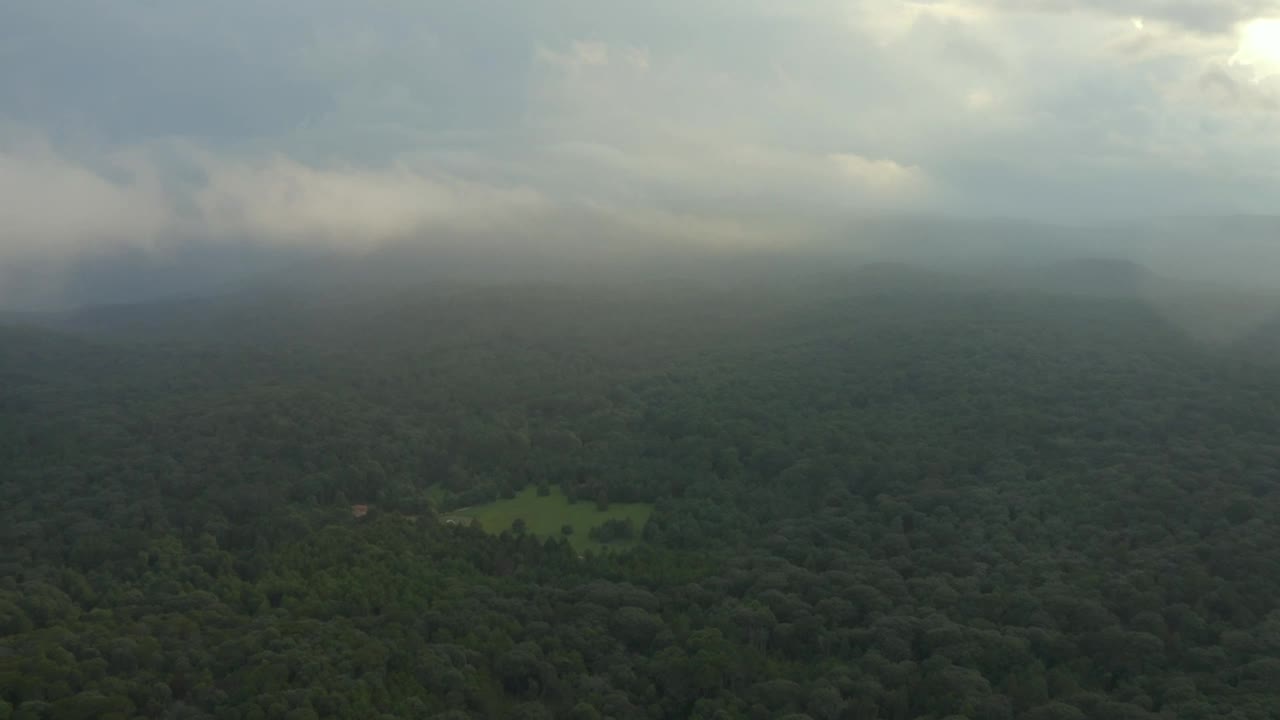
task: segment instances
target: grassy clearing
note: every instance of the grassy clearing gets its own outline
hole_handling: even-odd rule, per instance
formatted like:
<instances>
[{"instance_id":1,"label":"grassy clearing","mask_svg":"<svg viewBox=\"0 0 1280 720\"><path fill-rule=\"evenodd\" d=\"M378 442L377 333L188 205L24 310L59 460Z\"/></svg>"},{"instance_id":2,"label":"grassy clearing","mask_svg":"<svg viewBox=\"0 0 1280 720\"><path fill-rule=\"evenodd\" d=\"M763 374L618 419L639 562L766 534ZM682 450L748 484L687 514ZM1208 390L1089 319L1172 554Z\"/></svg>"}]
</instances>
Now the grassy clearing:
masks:
<instances>
[{"instance_id":1,"label":"grassy clearing","mask_svg":"<svg viewBox=\"0 0 1280 720\"><path fill-rule=\"evenodd\" d=\"M598 511L594 501L582 500L571 504L559 488L553 488L549 496L539 497L535 487L528 487L515 497L457 511L449 515L477 519L486 532L499 533L510 528L517 518L523 518L528 532L541 537L562 537L562 526L571 525L574 531L569 537L572 546L580 552L591 550L598 552L629 547L636 542L615 542L606 545L590 540L589 531L612 519L631 520L635 527L637 538L652 513L653 505L641 503L611 503L608 510Z\"/></svg>"}]
</instances>

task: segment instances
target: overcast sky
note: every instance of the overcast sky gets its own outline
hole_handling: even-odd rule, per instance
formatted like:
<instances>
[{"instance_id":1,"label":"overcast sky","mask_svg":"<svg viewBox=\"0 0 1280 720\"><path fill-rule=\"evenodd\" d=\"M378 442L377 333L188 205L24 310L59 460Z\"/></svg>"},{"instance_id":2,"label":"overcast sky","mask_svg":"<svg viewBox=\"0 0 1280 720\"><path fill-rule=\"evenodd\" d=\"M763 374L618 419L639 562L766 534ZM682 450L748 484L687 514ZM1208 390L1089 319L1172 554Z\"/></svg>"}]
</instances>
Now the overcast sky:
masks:
<instances>
[{"instance_id":1,"label":"overcast sky","mask_svg":"<svg viewBox=\"0 0 1280 720\"><path fill-rule=\"evenodd\" d=\"M871 212L932 212L1071 220L1148 215L1274 212L1280 193L1280 2L1269 0L648 0L642 3L601 0L381 0L362 4L332 0L17 0L0 4L0 250L80 248L98 243L149 242L185 235L315 242L374 241L441 228L495 227L572 207L624 218L635 228L731 239L783 219Z\"/></svg>"}]
</instances>

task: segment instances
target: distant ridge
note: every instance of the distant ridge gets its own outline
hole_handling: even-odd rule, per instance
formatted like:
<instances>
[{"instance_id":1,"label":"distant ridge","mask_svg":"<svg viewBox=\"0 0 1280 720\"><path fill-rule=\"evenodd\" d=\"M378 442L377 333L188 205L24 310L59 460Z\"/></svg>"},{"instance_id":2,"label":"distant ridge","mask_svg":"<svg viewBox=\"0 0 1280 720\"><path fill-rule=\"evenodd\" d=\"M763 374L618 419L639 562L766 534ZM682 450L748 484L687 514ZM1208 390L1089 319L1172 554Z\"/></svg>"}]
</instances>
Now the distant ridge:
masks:
<instances>
[{"instance_id":1,"label":"distant ridge","mask_svg":"<svg viewBox=\"0 0 1280 720\"><path fill-rule=\"evenodd\" d=\"M1089 257L1054 262L1033 273L1031 279L1039 289L1057 292L1103 295L1134 295L1162 279L1146 267L1132 260L1112 258Z\"/></svg>"}]
</instances>

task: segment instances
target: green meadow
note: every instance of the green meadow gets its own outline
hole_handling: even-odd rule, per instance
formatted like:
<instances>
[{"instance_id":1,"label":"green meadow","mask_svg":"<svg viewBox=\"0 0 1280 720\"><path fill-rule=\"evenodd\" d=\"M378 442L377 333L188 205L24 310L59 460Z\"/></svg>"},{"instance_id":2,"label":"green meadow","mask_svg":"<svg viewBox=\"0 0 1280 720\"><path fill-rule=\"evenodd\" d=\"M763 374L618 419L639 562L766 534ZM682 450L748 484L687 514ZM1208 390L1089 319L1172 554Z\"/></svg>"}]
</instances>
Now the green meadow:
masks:
<instances>
[{"instance_id":1,"label":"green meadow","mask_svg":"<svg viewBox=\"0 0 1280 720\"><path fill-rule=\"evenodd\" d=\"M496 534L509 529L518 517L525 521L527 532L542 537L561 537L563 526L573 526L573 533L568 536L572 546L580 553L589 549L598 552L629 547L637 541L602 544L591 540L588 532L612 519L632 520L638 538L653 510L653 505L642 503L611 503L606 511L598 510L594 501L584 499L572 504L559 488L553 488L548 496L539 496L535 487L530 486L514 497L456 511L445 516L470 518L479 522L485 531Z\"/></svg>"}]
</instances>

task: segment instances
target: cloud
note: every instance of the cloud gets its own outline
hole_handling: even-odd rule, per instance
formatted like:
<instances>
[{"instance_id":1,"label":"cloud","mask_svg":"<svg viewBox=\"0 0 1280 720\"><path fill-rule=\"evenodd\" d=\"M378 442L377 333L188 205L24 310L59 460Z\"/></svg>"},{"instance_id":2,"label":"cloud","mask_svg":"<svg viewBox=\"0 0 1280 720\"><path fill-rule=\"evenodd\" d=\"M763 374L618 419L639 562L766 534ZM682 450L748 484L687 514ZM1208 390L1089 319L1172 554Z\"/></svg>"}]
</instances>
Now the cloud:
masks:
<instances>
[{"instance_id":1,"label":"cloud","mask_svg":"<svg viewBox=\"0 0 1280 720\"><path fill-rule=\"evenodd\" d=\"M1209 212L1268 210L1279 189L1272 160L1280 149L1274 22L1280 7L1266 0L709 0L697 4L497 0L465 4L395 0L359 7L331 0L298 5L237 0L199 5L124 0L82 6L63 2L0 3L0 180L7 192L0 200L0 253L162 242L175 236L254 237L281 243L365 244L433 228L456 230L586 208L610 217L649 219L656 228L697 228L722 241L740 235L738 217L795 229L808 217L874 210L1020 215L1072 220L1193 208Z\"/></svg>"},{"instance_id":2,"label":"cloud","mask_svg":"<svg viewBox=\"0 0 1280 720\"><path fill-rule=\"evenodd\" d=\"M603 67L619 63L633 70L643 72L649 68L649 54L645 49L631 47L613 48L606 43L595 41L574 41L566 51L560 52L543 47L538 48L537 55L539 60L575 73L584 71L594 67Z\"/></svg>"},{"instance_id":3,"label":"cloud","mask_svg":"<svg viewBox=\"0 0 1280 720\"><path fill-rule=\"evenodd\" d=\"M324 169L311 167L279 155L260 162L230 162L205 154L198 159L208 178L192 193L192 201L197 210L196 227L218 236L261 237L283 241L332 245L369 244L406 238L429 230L448 231L496 228L512 222L513 217L534 214L544 203L537 192L524 188L503 188L445 178L433 178L403 167L374 170L348 167Z\"/></svg>"},{"instance_id":4,"label":"cloud","mask_svg":"<svg viewBox=\"0 0 1280 720\"><path fill-rule=\"evenodd\" d=\"M1127 19L1140 18L1144 24L1153 21L1171 24L1185 29L1208 34L1232 34L1237 25L1275 11L1279 4L1274 0L989 0L982 5L1015 12L1047 12L1060 14L1089 13Z\"/></svg>"},{"instance_id":5,"label":"cloud","mask_svg":"<svg viewBox=\"0 0 1280 720\"><path fill-rule=\"evenodd\" d=\"M834 163L839 175L860 187L875 192L902 193L913 193L919 191L927 179L920 168L905 166L891 160L875 160L851 153L836 153L827 157Z\"/></svg>"},{"instance_id":6,"label":"cloud","mask_svg":"<svg viewBox=\"0 0 1280 720\"><path fill-rule=\"evenodd\" d=\"M1227 66L1211 64L1199 75L1193 88L1189 86L1180 88L1180 99L1184 102L1208 104L1221 110L1236 113L1263 113L1270 116L1280 110L1280 93L1276 93L1261 83L1243 80Z\"/></svg>"},{"instance_id":7,"label":"cloud","mask_svg":"<svg viewBox=\"0 0 1280 720\"><path fill-rule=\"evenodd\" d=\"M165 193L156 175L127 157L103 158L101 168L94 168L80 164L60 154L37 136L0 145L0 262L11 256L38 254L61 255L95 245L125 243L143 245L151 244L164 233L169 223Z\"/></svg>"},{"instance_id":8,"label":"cloud","mask_svg":"<svg viewBox=\"0 0 1280 720\"><path fill-rule=\"evenodd\" d=\"M1280 75L1280 18L1259 18L1248 23L1241 27L1239 48L1230 60L1231 64L1250 68L1253 72L1253 82L1258 83L1274 76Z\"/></svg>"},{"instance_id":9,"label":"cloud","mask_svg":"<svg viewBox=\"0 0 1280 720\"><path fill-rule=\"evenodd\" d=\"M815 152L692 133L681 137L666 137L649 144L565 143L554 147L551 162L582 183L571 195L580 198L604 198L612 204L639 204L715 217L804 214L853 209L863 210L901 208L925 200L930 188L925 170L886 159L871 159L852 152Z\"/></svg>"},{"instance_id":10,"label":"cloud","mask_svg":"<svg viewBox=\"0 0 1280 720\"><path fill-rule=\"evenodd\" d=\"M28 140L0 149L0 262L38 255L57 256L85 249L152 248L186 238L243 240L332 247L360 247L422 234L492 231L514 225L538 214L545 206L545 200L531 188L497 186L432 175L405 166L373 169L350 166L316 167L276 154L263 159L234 158L189 145L137 146L75 161L52 148L46 140L28 134Z\"/></svg>"}]
</instances>

